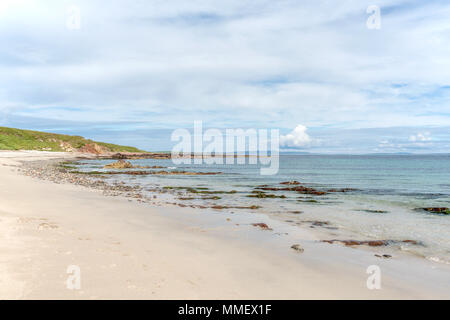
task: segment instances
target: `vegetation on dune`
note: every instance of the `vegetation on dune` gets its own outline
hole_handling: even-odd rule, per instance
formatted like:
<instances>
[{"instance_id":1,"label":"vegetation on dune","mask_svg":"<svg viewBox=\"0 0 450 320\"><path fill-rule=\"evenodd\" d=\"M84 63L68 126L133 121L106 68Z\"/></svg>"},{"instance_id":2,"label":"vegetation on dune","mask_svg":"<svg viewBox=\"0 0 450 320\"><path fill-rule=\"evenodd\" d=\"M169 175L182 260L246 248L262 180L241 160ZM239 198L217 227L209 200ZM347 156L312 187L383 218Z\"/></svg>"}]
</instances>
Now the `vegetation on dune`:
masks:
<instances>
[{"instance_id":1,"label":"vegetation on dune","mask_svg":"<svg viewBox=\"0 0 450 320\"><path fill-rule=\"evenodd\" d=\"M108 143L100 142L95 142L95 143L108 149L112 152L146 152L143 150L141 150L137 148L129 146L125 146Z\"/></svg>"},{"instance_id":2,"label":"vegetation on dune","mask_svg":"<svg viewBox=\"0 0 450 320\"><path fill-rule=\"evenodd\" d=\"M98 153L107 152L143 152L143 151L133 147L116 145L108 143L98 142L78 136L51 133L3 127L0 127L0 150L30 150L53 151L82 151Z\"/></svg>"}]
</instances>

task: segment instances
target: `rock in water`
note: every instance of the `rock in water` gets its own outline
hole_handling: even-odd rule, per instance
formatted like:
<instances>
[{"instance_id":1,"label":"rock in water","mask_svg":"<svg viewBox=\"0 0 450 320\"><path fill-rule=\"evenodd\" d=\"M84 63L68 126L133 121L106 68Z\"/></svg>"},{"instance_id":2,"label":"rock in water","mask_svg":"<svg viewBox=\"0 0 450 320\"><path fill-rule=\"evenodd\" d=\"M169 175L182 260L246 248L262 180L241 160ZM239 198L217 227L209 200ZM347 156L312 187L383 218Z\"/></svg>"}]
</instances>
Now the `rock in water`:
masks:
<instances>
[{"instance_id":1,"label":"rock in water","mask_svg":"<svg viewBox=\"0 0 450 320\"><path fill-rule=\"evenodd\" d=\"M125 160L121 159L116 162L105 165L104 168L114 169L118 169L133 168L133 165L129 162Z\"/></svg>"},{"instance_id":2,"label":"rock in water","mask_svg":"<svg viewBox=\"0 0 450 320\"><path fill-rule=\"evenodd\" d=\"M300 253L303 253L304 251L304 250L301 246L300 244L295 244L291 246L292 249Z\"/></svg>"},{"instance_id":3,"label":"rock in water","mask_svg":"<svg viewBox=\"0 0 450 320\"><path fill-rule=\"evenodd\" d=\"M445 214L450 215L450 209L446 207L427 207L425 208L421 208L421 209L431 213L440 214Z\"/></svg>"}]
</instances>

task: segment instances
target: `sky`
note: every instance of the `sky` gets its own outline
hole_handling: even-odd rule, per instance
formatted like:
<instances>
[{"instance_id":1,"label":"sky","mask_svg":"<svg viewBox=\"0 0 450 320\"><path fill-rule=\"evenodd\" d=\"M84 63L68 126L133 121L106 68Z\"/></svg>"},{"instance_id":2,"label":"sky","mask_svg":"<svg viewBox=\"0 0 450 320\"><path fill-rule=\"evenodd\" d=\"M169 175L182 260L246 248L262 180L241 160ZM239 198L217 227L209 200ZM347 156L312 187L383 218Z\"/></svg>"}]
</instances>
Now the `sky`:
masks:
<instances>
[{"instance_id":1,"label":"sky","mask_svg":"<svg viewBox=\"0 0 450 320\"><path fill-rule=\"evenodd\" d=\"M386 0L382 1L348 0L335 1L319 0L157 0L131 1L0 0L0 126L6 126L79 135L102 141L132 145L148 150L170 150L175 143L170 140L171 133L177 128L192 128L194 121L203 121L203 128L263 128L280 130L282 148L295 151L325 153L419 153L450 152L450 2L446 0ZM379 29L370 24L375 12L366 9L374 5L380 8Z\"/></svg>"}]
</instances>

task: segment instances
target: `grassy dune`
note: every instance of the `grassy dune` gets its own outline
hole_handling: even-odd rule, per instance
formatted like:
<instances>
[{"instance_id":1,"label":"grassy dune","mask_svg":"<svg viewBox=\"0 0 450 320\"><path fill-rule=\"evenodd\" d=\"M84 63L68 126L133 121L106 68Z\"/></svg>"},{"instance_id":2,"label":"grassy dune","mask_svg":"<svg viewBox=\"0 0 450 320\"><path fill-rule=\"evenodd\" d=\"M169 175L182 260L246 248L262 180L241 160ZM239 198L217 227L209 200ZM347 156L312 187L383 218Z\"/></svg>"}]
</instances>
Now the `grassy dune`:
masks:
<instances>
[{"instance_id":1,"label":"grassy dune","mask_svg":"<svg viewBox=\"0 0 450 320\"><path fill-rule=\"evenodd\" d=\"M58 151L83 151L83 149L99 150L100 152L145 152L133 147L117 145L108 143L98 142L84 138L80 136L75 136L19 129L3 127L0 127L0 150L35 150Z\"/></svg>"}]
</instances>

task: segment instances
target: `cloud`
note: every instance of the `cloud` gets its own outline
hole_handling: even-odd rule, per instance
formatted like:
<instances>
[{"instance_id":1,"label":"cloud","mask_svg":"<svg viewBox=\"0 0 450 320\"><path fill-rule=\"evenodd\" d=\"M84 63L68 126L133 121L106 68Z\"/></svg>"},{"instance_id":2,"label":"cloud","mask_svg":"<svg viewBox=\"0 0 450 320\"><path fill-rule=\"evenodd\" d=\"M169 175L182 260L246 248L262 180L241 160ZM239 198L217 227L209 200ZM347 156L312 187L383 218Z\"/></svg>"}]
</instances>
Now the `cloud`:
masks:
<instances>
[{"instance_id":1,"label":"cloud","mask_svg":"<svg viewBox=\"0 0 450 320\"><path fill-rule=\"evenodd\" d=\"M411 135L409 138L409 141L414 142L420 142L431 141L432 139L429 132L424 132L426 133L419 133L415 135Z\"/></svg>"},{"instance_id":2,"label":"cloud","mask_svg":"<svg viewBox=\"0 0 450 320\"><path fill-rule=\"evenodd\" d=\"M450 123L450 34L448 30L450 2L441 0L380 0L382 24L380 30L369 30L366 26L368 1L349 0L338 6L327 0L294 0L272 1L265 0L191 1L180 0L162 1L109 1L107 6L98 1L76 0L81 14L81 30L66 29L67 10L71 1L2 0L0 6L0 110L10 118L21 117L52 120L54 124L67 118L77 122L122 123L137 131L136 122L145 123L148 128L172 128L192 126L194 120L201 120L210 127L258 127L288 129L294 128L299 122L308 124L309 130L324 128L363 129L372 128L415 127L403 136L432 127L445 127ZM366 149L365 142L346 136L347 142L338 140L342 149L352 146L350 151ZM440 138L433 133L433 143ZM381 139L375 135L371 141Z\"/></svg>"},{"instance_id":3,"label":"cloud","mask_svg":"<svg viewBox=\"0 0 450 320\"><path fill-rule=\"evenodd\" d=\"M281 135L280 138L280 146L282 147L295 148L299 148L307 146L312 142L312 140L308 134L306 133L307 129L307 127L303 125L300 124L296 126L292 132L286 135Z\"/></svg>"}]
</instances>

